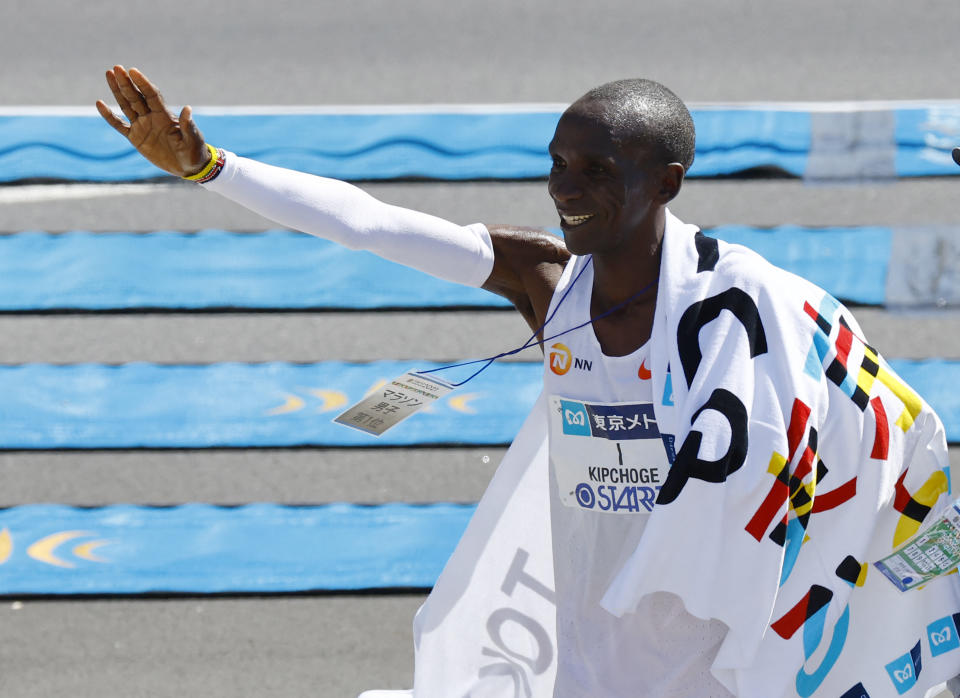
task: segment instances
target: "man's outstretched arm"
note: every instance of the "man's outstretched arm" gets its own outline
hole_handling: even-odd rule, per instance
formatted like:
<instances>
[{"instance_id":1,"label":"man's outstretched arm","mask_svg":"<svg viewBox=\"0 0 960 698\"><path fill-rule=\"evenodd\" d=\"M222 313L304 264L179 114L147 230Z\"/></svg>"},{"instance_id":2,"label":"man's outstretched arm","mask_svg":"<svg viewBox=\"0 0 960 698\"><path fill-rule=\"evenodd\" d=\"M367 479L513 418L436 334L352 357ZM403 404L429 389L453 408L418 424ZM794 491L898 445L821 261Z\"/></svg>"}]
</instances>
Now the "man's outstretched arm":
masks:
<instances>
[{"instance_id":1,"label":"man's outstretched arm","mask_svg":"<svg viewBox=\"0 0 960 698\"><path fill-rule=\"evenodd\" d=\"M461 226L424 213L385 204L348 183L271 166L227 153L219 175L203 185L282 225L333 240L352 248L368 249L386 258L451 281L483 287L513 301L531 324L545 314L552 289L569 255L561 242L544 231L500 226ZM209 171L212 157L187 105L178 117L168 111L157 88L139 71L116 66L106 73L107 81L127 122L112 112L102 100L96 105L103 118L155 165L176 176L188 177Z\"/></svg>"}]
</instances>

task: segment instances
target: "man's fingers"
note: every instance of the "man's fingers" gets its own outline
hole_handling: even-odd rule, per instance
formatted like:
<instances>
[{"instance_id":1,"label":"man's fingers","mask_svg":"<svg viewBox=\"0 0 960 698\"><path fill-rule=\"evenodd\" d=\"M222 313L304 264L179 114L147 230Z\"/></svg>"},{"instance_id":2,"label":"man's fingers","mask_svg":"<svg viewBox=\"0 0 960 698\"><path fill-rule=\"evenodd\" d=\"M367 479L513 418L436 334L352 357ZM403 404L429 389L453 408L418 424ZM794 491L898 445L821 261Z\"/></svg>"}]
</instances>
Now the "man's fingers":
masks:
<instances>
[{"instance_id":1,"label":"man's fingers","mask_svg":"<svg viewBox=\"0 0 960 698\"><path fill-rule=\"evenodd\" d=\"M952 156L955 162L959 165L960 165L960 147L956 147L958 148L954 148L952 152Z\"/></svg>"},{"instance_id":2,"label":"man's fingers","mask_svg":"<svg viewBox=\"0 0 960 698\"><path fill-rule=\"evenodd\" d=\"M192 109L189 105L185 105L181 111L179 121L181 133L184 139L185 144L190 147L203 146L204 140L202 135L192 117Z\"/></svg>"},{"instance_id":3,"label":"man's fingers","mask_svg":"<svg viewBox=\"0 0 960 698\"><path fill-rule=\"evenodd\" d=\"M113 69L106 71L106 81L115 99L121 110L131 123L137 117L137 113L131 108L128 101L121 91L118 82L116 75Z\"/></svg>"},{"instance_id":4,"label":"man's fingers","mask_svg":"<svg viewBox=\"0 0 960 698\"><path fill-rule=\"evenodd\" d=\"M153 111L167 112L167 110L160 93L157 88L153 85L145 75L135 68L131 68L128 73L133 83L138 89L143 96L148 107Z\"/></svg>"},{"instance_id":5,"label":"man's fingers","mask_svg":"<svg viewBox=\"0 0 960 698\"><path fill-rule=\"evenodd\" d=\"M127 137L130 129L128 125L124 123L121 119L116 116L113 112L101 99L96 102L96 108L103 118L116 130L125 137Z\"/></svg>"},{"instance_id":6,"label":"man's fingers","mask_svg":"<svg viewBox=\"0 0 960 698\"><path fill-rule=\"evenodd\" d=\"M132 81L129 75L123 66L117 65L113 71L121 94L127 101L131 109L138 115L144 115L148 113L149 109L146 104L146 100Z\"/></svg>"}]
</instances>

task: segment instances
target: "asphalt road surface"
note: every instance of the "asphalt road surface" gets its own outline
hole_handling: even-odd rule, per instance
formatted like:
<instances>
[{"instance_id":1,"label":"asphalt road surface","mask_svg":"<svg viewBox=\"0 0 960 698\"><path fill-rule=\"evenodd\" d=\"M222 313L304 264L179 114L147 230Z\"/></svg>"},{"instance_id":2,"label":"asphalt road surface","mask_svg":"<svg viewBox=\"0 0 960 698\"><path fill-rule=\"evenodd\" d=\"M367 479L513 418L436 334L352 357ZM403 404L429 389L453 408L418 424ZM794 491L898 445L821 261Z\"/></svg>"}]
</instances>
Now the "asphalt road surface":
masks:
<instances>
[{"instance_id":1,"label":"asphalt road surface","mask_svg":"<svg viewBox=\"0 0 960 698\"><path fill-rule=\"evenodd\" d=\"M665 3L490 0L486 3L366 0L331 2L85 2L7 0L0 12L0 94L5 105L88 105L107 94L102 71L116 62L139 67L161 84L171 103L199 106L259 104L324 104L566 102L603 81L628 76L652 76L693 102L958 98L960 4L953 0L782 3L741 0ZM411 620L422 594L338 595L255 598L4 600L0 603L0 697L280 696L352 697L365 688L408 688L412 680ZM70 504L211 502L468 501L478 498L503 449L411 449L383 453L362 449L1 453L0 505L55 501ZM161 362L374 359L369 348L379 333L403 334L395 356L444 359L508 347L524 338L525 325L509 311L477 313L350 313L42 315L0 316L0 363L147 360ZM836 186L757 180L691 181L672 209L696 224L960 224L958 182L930 180ZM220 228L256 232L272 224L188 185L172 184L125 187L0 187L0 231L85 229L97 231ZM526 183L380 184L367 187L377 196L460 221L556 224L543 182ZM866 309L858 314L870 338L890 356L960 358L960 313L894 313ZM428 325L441 341L421 339Z\"/></svg>"}]
</instances>

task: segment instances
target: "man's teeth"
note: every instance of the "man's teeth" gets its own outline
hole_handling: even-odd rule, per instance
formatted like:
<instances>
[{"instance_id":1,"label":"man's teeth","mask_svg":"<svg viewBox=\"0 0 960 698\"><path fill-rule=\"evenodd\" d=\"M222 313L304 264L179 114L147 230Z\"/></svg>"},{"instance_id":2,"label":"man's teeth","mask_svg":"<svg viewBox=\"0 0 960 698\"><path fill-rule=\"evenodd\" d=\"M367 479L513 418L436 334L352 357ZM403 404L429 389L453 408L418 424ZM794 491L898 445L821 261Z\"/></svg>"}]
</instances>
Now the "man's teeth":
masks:
<instances>
[{"instance_id":1,"label":"man's teeth","mask_svg":"<svg viewBox=\"0 0 960 698\"><path fill-rule=\"evenodd\" d=\"M566 215L561 214L561 218L566 224L575 226L584 223L592 218L594 214L582 215L578 215L574 216Z\"/></svg>"}]
</instances>

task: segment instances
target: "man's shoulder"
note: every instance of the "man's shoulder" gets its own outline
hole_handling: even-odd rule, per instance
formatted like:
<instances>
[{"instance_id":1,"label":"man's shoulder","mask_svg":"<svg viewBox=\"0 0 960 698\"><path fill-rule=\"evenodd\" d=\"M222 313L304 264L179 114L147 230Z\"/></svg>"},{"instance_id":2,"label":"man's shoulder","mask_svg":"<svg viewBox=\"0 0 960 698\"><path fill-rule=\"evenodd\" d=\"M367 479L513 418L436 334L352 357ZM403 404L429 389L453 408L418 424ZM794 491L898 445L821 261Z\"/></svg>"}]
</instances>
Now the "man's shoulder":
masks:
<instances>
[{"instance_id":1,"label":"man's shoulder","mask_svg":"<svg viewBox=\"0 0 960 698\"><path fill-rule=\"evenodd\" d=\"M543 257L547 260L565 262L570 256L562 238L548 228L505 224L485 224L495 246L499 244L507 252L520 255Z\"/></svg>"},{"instance_id":2,"label":"man's shoulder","mask_svg":"<svg viewBox=\"0 0 960 698\"><path fill-rule=\"evenodd\" d=\"M494 251L494 267L483 288L504 297L511 301L533 328L543 323L553 293L571 256L562 239L544 228L540 228L506 225L487 225Z\"/></svg>"}]
</instances>

